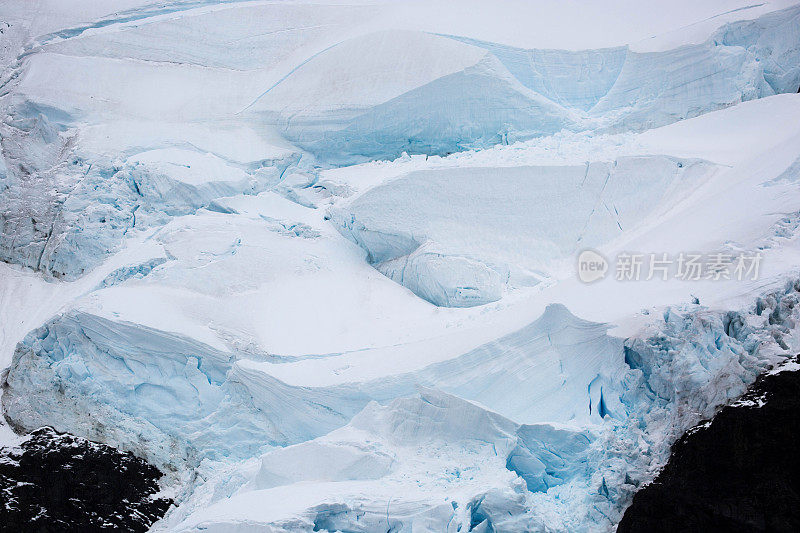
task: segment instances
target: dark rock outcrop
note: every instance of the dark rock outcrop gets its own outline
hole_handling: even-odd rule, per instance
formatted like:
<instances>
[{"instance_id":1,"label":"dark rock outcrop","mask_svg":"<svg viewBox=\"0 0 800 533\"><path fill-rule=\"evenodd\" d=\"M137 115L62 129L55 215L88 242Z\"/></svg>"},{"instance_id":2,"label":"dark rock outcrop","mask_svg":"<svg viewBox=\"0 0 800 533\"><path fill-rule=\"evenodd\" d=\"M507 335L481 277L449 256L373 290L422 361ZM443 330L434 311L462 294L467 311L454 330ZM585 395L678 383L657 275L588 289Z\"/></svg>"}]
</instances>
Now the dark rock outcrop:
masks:
<instances>
[{"instance_id":1,"label":"dark rock outcrop","mask_svg":"<svg viewBox=\"0 0 800 533\"><path fill-rule=\"evenodd\" d=\"M129 453L122 453L111 447L66 434L60 434L49 428L43 428L33 432L19 447L0 449L0 530L19 532L83 532L103 530L145 531L164 514L172 503L170 499L153 497L159 491L157 481L162 475L159 470Z\"/></svg>"},{"instance_id":2,"label":"dark rock outcrop","mask_svg":"<svg viewBox=\"0 0 800 533\"><path fill-rule=\"evenodd\" d=\"M722 409L712 420L689 431L673 447L670 460L655 481L638 492L618 527L618 533L641 532L755 532L800 532L800 455L797 448L800 435L800 372L786 367L783 371L761 376L741 400Z\"/></svg>"}]
</instances>

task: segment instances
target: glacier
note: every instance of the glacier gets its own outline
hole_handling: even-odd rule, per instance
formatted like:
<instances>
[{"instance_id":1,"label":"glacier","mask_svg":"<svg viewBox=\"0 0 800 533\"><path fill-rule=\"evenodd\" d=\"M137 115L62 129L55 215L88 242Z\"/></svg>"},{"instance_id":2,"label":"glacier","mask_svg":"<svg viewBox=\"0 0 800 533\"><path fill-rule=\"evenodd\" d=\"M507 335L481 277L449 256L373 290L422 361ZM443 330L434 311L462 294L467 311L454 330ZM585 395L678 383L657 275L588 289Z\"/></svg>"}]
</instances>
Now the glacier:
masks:
<instances>
[{"instance_id":1,"label":"glacier","mask_svg":"<svg viewBox=\"0 0 800 533\"><path fill-rule=\"evenodd\" d=\"M119 0L114 6L71 1L42 3L40 14L17 3L0 1L0 401L0 446L13 446L43 426L132 453L164 472L160 494L174 502L153 531L613 531L636 492L655 478L680 436L738 399L757 377L798 352L800 196L800 6L790 0L751 5L740 0L676 1L674 6L612 0L599 8L546 0L534 4L471 2L457 11L447 2L319 2ZM671 257L696 252L707 258L758 254L762 262L753 279L660 279L644 266L639 281L622 280L613 261L623 253ZM576 258L586 249L609 261L606 277L587 285L576 277Z\"/></svg>"},{"instance_id":2,"label":"glacier","mask_svg":"<svg viewBox=\"0 0 800 533\"><path fill-rule=\"evenodd\" d=\"M275 186L287 168L297 160L296 156L260 161L248 168L244 165L224 161L219 157L190 150L154 150L141 152L123 161L72 156L70 160L60 162L59 158L74 141L59 134L66 129L63 123L55 123L34 106L19 111L13 123L4 125L4 160L18 171L5 174L3 226L9 237L0 248L2 259L45 272L56 278L74 280L93 268L118 249L128 231L162 225L172 217L188 214L211 205L215 199L242 193L256 194ZM184 169L184 176L174 173L174 168Z\"/></svg>"},{"instance_id":3,"label":"glacier","mask_svg":"<svg viewBox=\"0 0 800 533\"><path fill-rule=\"evenodd\" d=\"M373 530L385 527L403 531L445 525L445 530L554 530L589 531L613 525L636 488L652 479L652 466L664 461L669 452L669 442L742 392L764 368L782 359L780 346L770 341L771 333L793 324L797 296L797 283L766 297L774 307L722 315L700 308L669 311L650 339L633 339L618 347L630 365L625 377L624 416L587 431L550 424L517 425L477 405L431 389L421 389L417 398L396 400L385 406L372 402L346 426L314 441L270 452L233 474L227 472L194 494L186 508L196 510L177 523L164 524L179 531L196 531L210 528L250 530L268 526L273 531L318 530ZM404 482L402 494L394 491L401 479L411 476L418 481L410 488ZM681 389L687 370L693 377L693 384ZM294 502L288 508L272 509L277 502ZM767 311L781 318L768 320Z\"/></svg>"},{"instance_id":4,"label":"glacier","mask_svg":"<svg viewBox=\"0 0 800 533\"><path fill-rule=\"evenodd\" d=\"M548 421L579 422L602 419L607 414L621 414L619 378L625 371L621 343L607 337L605 326L578 320L562 306L553 306L538 320L523 329L450 361L435 364L414 372L348 386L294 387L254 371L258 360L236 358L195 341L131 324L112 322L93 315L76 313L65 315L30 333L17 349L4 386L3 405L5 416L17 426L26 429L48 426L92 439L113 440L121 449L138 452L160 467L176 469L182 464L197 466L202 460L245 459L263 447L285 446L318 437L345 423L372 399L385 401L413 393L419 385L455 392L502 415L528 423ZM538 392L522 398L507 397L501 390L537 381ZM504 366L493 370L499 358Z\"/></svg>"},{"instance_id":5,"label":"glacier","mask_svg":"<svg viewBox=\"0 0 800 533\"><path fill-rule=\"evenodd\" d=\"M567 131L635 131L656 127L744 101L784 92L796 92L800 86L796 30L800 9L790 8L747 23L731 23L716 31L706 42L669 51L644 53L621 48L577 52L516 48L472 39L407 30L378 32L337 43L317 53L247 102L230 102L225 109L187 108L187 114L238 115L256 131L270 130L273 156L263 160L226 158L200 161L203 172L240 174L214 183L206 177L201 185L161 171L173 148L133 146L121 161L76 146L75 127L98 114L93 95L77 84L59 102L42 90L63 72L61 84L81 82L66 71L82 72L91 66L75 54L99 54L107 77L101 85L115 91L112 80L127 71L117 58L120 44L85 28L47 38L21 56L14 72L28 68L10 99L3 127L4 191L0 213L3 229L0 249L3 259L72 281L117 249L130 227L137 223L144 229L177 214L187 214L222 196L273 189L305 151L323 163L340 165L412 154L441 155ZM451 266L473 280L477 288L453 299L483 303L497 298L497 277L464 257ZM165 59L126 41L137 51L136 76L158 75L166 88L175 83L168 71L140 71ZM167 110L146 109L137 104L122 115L152 122L154 111L169 121ZM209 62L189 61L199 84L205 84L206 70L225 54L209 56ZM426 255L419 259L420 268L437 270L442 259ZM122 110L132 98L126 91L112 96ZM182 158L188 161L207 152L195 144ZM358 50L371 50L361 63L348 60ZM153 94L149 101L174 102L174 97ZM314 165L306 160L298 170L313 173ZM280 40L263 46L291 46ZM84 209L89 201L99 204L90 211ZM288 140L297 148L279 147ZM246 86L260 82L242 79ZM286 194L298 200L291 187Z\"/></svg>"},{"instance_id":6,"label":"glacier","mask_svg":"<svg viewBox=\"0 0 800 533\"><path fill-rule=\"evenodd\" d=\"M404 152L440 155L569 130L625 131L652 128L745 101L782 92L796 92L800 86L797 25L800 20L800 10L793 8L764 16L756 22L722 27L703 44L688 45L669 51L643 53L621 48L574 52L558 50L521 49L456 36L397 33L374 34L337 44L308 60L245 109L276 125L286 137L324 161L341 165L372 159L393 159ZM346 60L357 50L369 50L371 54L356 64ZM357 86L336 81L359 79ZM432 64L442 70L426 72ZM461 43L457 48L450 41Z\"/></svg>"},{"instance_id":7,"label":"glacier","mask_svg":"<svg viewBox=\"0 0 800 533\"><path fill-rule=\"evenodd\" d=\"M733 23L718 30L705 43L681 47L673 51L641 53L622 48L580 52L520 49L464 38L407 31L378 32L336 44L310 58L250 102L230 110L259 131L267 127L324 163L341 165L408 154L440 155L566 131L635 131L655 127L748 100L782 92L796 92L800 84L797 50L798 8L766 15L751 23ZM70 280L78 277L116 250L142 204L139 223L148 228L146 212L155 212L156 219L191 212L215 199L246 191L269 190L300 158L298 151L263 160L203 161L203 172L225 171L240 177L199 184L159 171L159 155L169 158L163 147L118 161L75 147L75 125L98 113L78 86L61 103L38 91L55 72L88 68L76 62L77 52L107 55L117 49L100 36L78 34L80 46L75 52L68 34L44 39L40 47L49 52L22 56L31 64L11 99L10 118L3 125L4 193L0 210L4 229L0 249L3 259ZM462 298L482 304L497 296L496 277L465 258L452 265L480 285L476 291L467 291ZM371 55L357 64L346 59L365 48ZM437 269L440 259L425 255L422 268ZM89 213L83 209L88 201L100 204ZM149 116L153 111L135 108L132 113ZM118 63L108 63L109 72L120 71ZM192 160L196 146L181 158ZM35 206L24 200L42 198ZM475 294L488 289L492 296ZM360 79L356 87L346 81ZM331 82L338 90L326 89Z\"/></svg>"},{"instance_id":8,"label":"glacier","mask_svg":"<svg viewBox=\"0 0 800 533\"><path fill-rule=\"evenodd\" d=\"M786 340L796 347L798 282L765 296L745 312L720 314L701 308L667 309L649 337L624 340L606 336L606 326L578 320L562 307L552 305L538 321L508 337L450 362L424 368L410 380L406 376L329 388L292 387L238 366L227 356L205 346L160 332L83 315L67 315L30 334L18 348L4 384L3 407L6 418L19 428L65 427L84 437L112 442L172 471L220 462L235 463L265 452L255 469L249 460L235 475L228 471L197 489L176 517L197 508L177 530L205 529L204 520L216 503L223 508L254 498L253 491L277 492L266 499L289 498L298 480L321 484L306 497L322 498L317 505L308 500L299 518L273 523L235 511L213 527L242 523L267 524L279 531L323 527L352 528L366 516L367 530L385 520L385 509L371 504L401 478L439 470L446 478L425 480L413 493L397 498L393 519L401 530L434 523L444 515L455 528L461 521L504 529L540 529L543 511L561 507L564 529L579 529L590 521L619 517L635 486L648 481L650 461L663 461L671 440L743 392L759 373L781 359ZM343 491L349 504L331 507L326 500ZM515 397L502 392L523 386L537 393ZM373 495L368 500L352 495L353 490ZM416 398L404 389L423 386ZM577 495L590 506L577 506ZM458 392L463 399L437 390ZM380 405L369 394L388 403Z\"/></svg>"},{"instance_id":9,"label":"glacier","mask_svg":"<svg viewBox=\"0 0 800 533\"><path fill-rule=\"evenodd\" d=\"M358 196L332 211L331 219L340 226L343 234L365 249L368 259L379 271L438 306L459 307L485 304L500 299L506 284L531 284L553 272L555 264L585 248L597 248L631 228L643 224L649 215L705 182L716 170L714 165L702 160L683 160L660 156L622 157L611 162L587 162L583 165L497 168L463 168L413 172L391 180ZM512 198L500 191L516 191Z\"/></svg>"},{"instance_id":10,"label":"glacier","mask_svg":"<svg viewBox=\"0 0 800 533\"><path fill-rule=\"evenodd\" d=\"M237 369L232 356L191 340L129 324L115 323L92 315L73 314L61 317L33 332L18 347L13 368L5 379L4 410L9 420L21 428L29 429L47 426L96 440L113 442L123 450L137 452L162 469L175 469L196 466L203 460L246 458L265 447L283 446L321 435L352 417L360 404L358 396L323 391L305 391L249 374L246 369ZM294 405L289 411L272 406Z\"/></svg>"}]
</instances>

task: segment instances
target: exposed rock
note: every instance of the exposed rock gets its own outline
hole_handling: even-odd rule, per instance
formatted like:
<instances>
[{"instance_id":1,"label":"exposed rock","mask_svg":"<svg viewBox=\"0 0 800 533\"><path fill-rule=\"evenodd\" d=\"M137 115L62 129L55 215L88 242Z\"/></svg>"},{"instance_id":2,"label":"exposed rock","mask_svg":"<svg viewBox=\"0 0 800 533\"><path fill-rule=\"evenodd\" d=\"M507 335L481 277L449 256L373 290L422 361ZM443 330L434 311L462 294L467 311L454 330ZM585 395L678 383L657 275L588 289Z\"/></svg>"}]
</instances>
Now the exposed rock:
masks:
<instances>
[{"instance_id":1,"label":"exposed rock","mask_svg":"<svg viewBox=\"0 0 800 533\"><path fill-rule=\"evenodd\" d=\"M77 532L104 530L146 531L173 504L171 499L154 496L159 490L157 481L162 475L157 469L130 453L122 453L110 447L67 434L60 434L49 428L43 428L33 432L19 447L0 449L0 529L4 531Z\"/></svg>"},{"instance_id":2,"label":"exposed rock","mask_svg":"<svg viewBox=\"0 0 800 533\"><path fill-rule=\"evenodd\" d=\"M742 399L722 409L713 419L687 432L673 447L669 462L653 483L638 491L618 528L618 533L668 531L800 531L800 457L797 453L797 438L800 433L800 375L798 363L794 360L787 363L780 372L772 372L759 378Z\"/></svg>"}]
</instances>

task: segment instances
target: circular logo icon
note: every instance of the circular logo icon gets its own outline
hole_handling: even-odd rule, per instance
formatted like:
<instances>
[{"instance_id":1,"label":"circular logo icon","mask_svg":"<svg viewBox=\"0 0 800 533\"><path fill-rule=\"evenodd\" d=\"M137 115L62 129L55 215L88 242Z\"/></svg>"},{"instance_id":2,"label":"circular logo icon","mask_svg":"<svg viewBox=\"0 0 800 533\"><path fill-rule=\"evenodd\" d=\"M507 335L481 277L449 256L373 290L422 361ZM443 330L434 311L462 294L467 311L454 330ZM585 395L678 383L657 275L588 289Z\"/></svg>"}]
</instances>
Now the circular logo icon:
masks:
<instances>
[{"instance_id":1,"label":"circular logo icon","mask_svg":"<svg viewBox=\"0 0 800 533\"><path fill-rule=\"evenodd\" d=\"M599 252L592 250L584 250L578 255L577 271L579 279L585 283L590 283L604 278L608 270L608 261Z\"/></svg>"}]
</instances>

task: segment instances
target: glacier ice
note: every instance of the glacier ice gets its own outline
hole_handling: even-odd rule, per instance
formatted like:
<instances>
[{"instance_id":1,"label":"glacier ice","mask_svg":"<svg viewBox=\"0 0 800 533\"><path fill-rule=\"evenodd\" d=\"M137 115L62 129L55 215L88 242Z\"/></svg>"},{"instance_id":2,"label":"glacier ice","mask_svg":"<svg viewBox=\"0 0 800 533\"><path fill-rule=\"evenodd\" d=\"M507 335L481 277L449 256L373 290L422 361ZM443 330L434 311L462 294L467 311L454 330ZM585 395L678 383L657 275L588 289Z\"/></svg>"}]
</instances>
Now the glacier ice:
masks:
<instances>
[{"instance_id":1,"label":"glacier ice","mask_svg":"<svg viewBox=\"0 0 800 533\"><path fill-rule=\"evenodd\" d=\"M426 246L419 246L409 254L379 263L375 267L383 274L411 290L416 295L434 304L445 307L467 307L480 305L499 300L502 296L502 292L506 276L500 271L472 258L439 253L434 249L429 251L430 245Z\"/></svg>"},{"instance_id":2,"label":"glacier ice","mask_svg":"<svg viewBox=\"0 0 800 533\"><path fill-rule=\"evenodd\" d=\"M109 441L123 449L136 451L160 466L196 465L203 460L244 459L265 446L281 446L307 440L344 424L372 398L383 401L413 393L417 384L433 386L479 402L501 414L527 423L601 420L606 413L620 416L617 381L624 368L620 343L606 335L606 326L584 322L572 316L563 306L552 306L543 317L520 331L452 360L427 367L417 372L346 386L311 388L291 386L236 361L235 356L174 334L76 312L59 317L29 334L16 351L3 396L4 414L19 427L30 429L46 425L90 438ZM536 389L523 397L511 397L502 390L523 386ZM500 390L491 385L504 383Z\"/></svg>"},{"instance_id":3,"label":"glacier ice","mask_svg":"<svg viewBox=\"0 0 800 533\"><path fill-rule=\"evenodd\" d=\"M263 93L247 110L266 122L276 125L286 137L328 163L349 164L371 159L394 159L404 152L440 155L569 130L625 131L651 128L778 92L797 92L800 82L797 30L800 8L794 7L752 21L725 25L705 42L660 52L637 52L626 47L581 51L522 49L463 37L407 32L383 32L340 42L319 53ZM370 50L364 61L352 62L353 50ZM358 85L330 80L359 80ZM338 90L327 91L331 82Z\"/></svg>"},{"instance_id":4,"label":"glacier ice","mask_svg":"<svg viewBox=\"0 0 800 533\"><path fill-rule=\"evenodd\" d=\"M120 267L109 274L101 281L100 286L102 288L111 287L133 278L142 278L148 275L157 267L167 261L167 258L161 257L157 257L136 265Z\"/></svg>"},{"instance_id":5,"label":"glacier ice","mask_svg":"<svg viewBox=\"0 0 800 533\"><path fill-rule=\"evenodd\" d=\"M694 305L681 309L667 309L648 335L624 340L608 336L605 325L579 320L561 306L552 306L530 326L458 358L431 365L413 373L330 387L292 387L223 352L173 334L78 313L66 314L30 334L18 348L4 384L3 407L6 418L23 429L49 425L129 449L168 469L223 462L231 466L192 489L180 510L168 518L169 528L230 527L244 523L276 526L277 530L313 529L315 521L344 529L363 519L374 525L386 518L386 501L395 501L390 518L403 528L472 520L502 528L585 530L590 523L615 523L638 484L647 482L681 433L742 392L757 374L782 357L787 342L794 344L800 284L790 284L783 290L769 294L744 313L719 313ZM306 487L296 506L281 510L237 503L292 498L299 487ZM401 497L391 488L411 476L422 482ZM255 466L250 458L264 453ZM507 394L525 388L526 394Z\"/></svg>"},{"instance_id":6,"label":"glacier ice","mask_svg":"<svg viewBox=\"0 0 800 533\"><path fill-rule=\"evenodd\" d=\"M217 0L199 0L160 4L119 11L106 19L91 25L80 25L65 31L40 37L37 44L55 53L76 56L94 56L154 62L170 62L221 69L249 70L275 66L292 57L297 48L341 30L354 20L373 17L377 9L367 4L353 5L243 3L235 9L214 9ZM129 27L118 32L98 32L96 28L136 21L146 19L148 23ZM181 17L179 25L174 22L182 13L192 11L191 16ZM202 32L202 41L195 38L198 32ZM197 9L206 6L212 9Z\"/></svg>"},{"instance_id":7,"label":"glacier ice","mask_svg":"<svg viewBox=\"0 0 800 533\"><path fill-rule=\"evenodd\" d=\"M796 335L798 284L790 284L784 289L765 296L759 306L740 313L718 313L695 305L667 311L648 336L617 342L613 351L626 362L617 383L623 389L617 415L586 427L545 423L519 424L485 407L434 389L421 387L416 394L381 404L371 402L344 427L316 439L267 453L210 479L161 524L164 529L187 531L268 527L275 531L321 530L367 531L382 527L403 531L425 529L598 531L612 529L637 487L650 481L669 453L670 444L685 431L740 394L759 372L783 358L783 349L775 343L773 333ZM483 352L485 363L517 368L512 357ZM563 309L550 310L550 318L565 318ZM543 322L557 332L560 320ZM460 394L466 387L454 387Z\"/></svg>"},{"instance_id":8,"label":"glacier ice","mask_svg":"<svg viewBox=\"0 0 800 533\"><path fill-rule=\"evenodd\" d=\"M590 111L597 103L614 85L629 55L627 47L580 51L517 48L497 43L480 41L474 39L456 36L449 37L485 49L499 59L509 72L525 86L566 108L574 108L584 111Z\"/></svg>"},{"instance_id":9,"label":"glacier ice","mask_svg":"<svg viewBox=\"0 0 800 533\"><path fill-rule=\"evenodd\" d=\"M800 35L800 11L797 7L767 14L755 20L729 23L715 32L711 38L713 42L728 46L742 47L754 55L760 63L764 78L775 93L800 92L800 66L798 62L798 52L797 40ZM772 27L776 31L769 31Z\"/></svg>"},{"instance_id":10,"label":"glacier ice","mask_svg":"<svg viewBox=\"0 0 800 533\"><path fill-rule=\"evenodd\" d=\"M135 452L159 467L174 470L197 464L204 460L244 459L265 448L299 442L322 434L345 423L367 401L345 391L305 391L238 367L232 356L190 339L136 325L110 321L93 315L75 312L58 318L29 334L17 349L12 369L6 377L3 398L4 413L18 427L31 430L45 425L102 442L112 442L121 449Z\"/></svg>"},{"instance_id":11,"label":"glacier ice","mask_svg":"<svg viewBox=\"0 0 800 533\"><path fill-rule=\"evenodd\" d=\"M2 143L5 162L14 169L3 177L4 194L0 197L0 258L38 270L57 278L74 280L91 270L120 248L128 231L162 225L173 217L192 213L221 197L244 193L255 194L275 186L287 168L298 160L292 155L272 160L263 160L245 169L230 164L211 154L202 155L189 150L147 151L121 162L81 155L73 150L75 139L63 123L53 122L52 116L64 120L55 113L44 114L38 109L22 108L12 124L5 124L2 131ZM170 162L177 157L180 164Z\"/></svg>"},{"instance_id":12,"label":"glacier ice","mask_svg":"<svg viewBox=\"0 0 800 533\"><path fill-rule=\"evenodd\" d=\"M1 28L0 57L0 261L0 310L0 360L14 359L2 379L4 418L20 431L47 425L130 450L169 472L178 505L156 529L255 531L599 531L612 530L633 493L663 465L675 437L741 393L756 375L797 348L798 283L762 295L796 270L797 104L792 101L800 81L798 6L709 32L653 52L619 38L591 50L532 49L543 41L469 28L447 9L449 23L411 21L383 5L195 1L161 4L133 0L130 8L99 18L103 8L83 3L71 13ZM611 278L587 288L571 278L575 253L589 246L605 253L652 246L642 252L683 248L766 253L764 282L615 285ZM636 132L731 106L736 107L642 134ZM777 8L744 5L743 17Z\"/></svg>"},{"instance_id":13,"label":"glacier ice","mask_svg":"<svg viewBox=\"0 0 800 533\"><path fill-rule=\"evenodd\" d=\"M371 531L383 526L400 531L444 526L446 531L475 527L483 494L493 489L512 500L526 489L541 491L565 483L587 471L586 456L593 436L589 432L560 429L547 425L520 425L459 398L430 389L421 389L417 397L398 399L384 406L371 402L348 425L315 440L270 452L225 478L239 480L233 484L220 477L196 493L184 508L197 509L197 514L174 516L169 526L178 531L268 524L280 531L313 530ZM286 498L288 503L298 480L317 487L301 498L308 507L297 516L264 524L258 517L264 507L249 502ZM396 492L394 486L410 475L418 480L414 488ZM502 517L488 516L485 512L479 523L502 522ZM371 493L377 502L355 495L359 492Z\"/></svg>"},{"instance_id":14,"label":"glacier ice","mask_svg":"<svg viewBox=\"0 0 800 533\"><path fill-rule=\"evenodd\" d=\"M511 76L496 58L477 48L443 37L417 32L383 32L344 42L320 53L266 92L246 110L265 122L277 124L286 137L324 161L339 164L399 156L403 151L410 153L446 154L476 146L485 146L509 140L508 134L520 137L554 133L574 124L572 113L527 89ZM360 60L353 63L354 49ZM331 82L339 90L329 91ZM366 58L362 50L370 50Z\"/></svg>"},{"instance_id":15,"label":"glacier ice","mask_svg":"<svg viewBox=\"0 0 800 533\"><path fill-rule=\"evenodd\" d=\"M625 47L580 51L525 49L463 37L412 31L382 31L340 41L312 55L281 78L259 87L260 78L241 78L256 93L211 109L198 98L190 104L153 92L149 107L129 93L148 88L128 88L112 97L120 103L121 120L167 120L175 107L192 116L213 116L225 121L233 114L260 132L281 135L325 164L341 164L398 157L401 153L439 155L567 131L623 131L650 128L777 92L796 92L800 82L797 27L800 8L794 7L750 21L726 25L702 43L660 52L638 52ZM173 32L163 20L114 35L90 30L189 7L135 10L99 22L40 37L10 68L8 112L0 132L5 170L0 208L0 258L70 280L78 278L118 248L137 215L141 223L147 210L156 213L144 227L162 223L169 211L187 214L223 195L270 188L299 160L297 154L271 159L257 168L256 160L226 161L228 177L219 183L191 184L169 177L147 161L136 171L137 152L161 151L173 145L130 146L119 161L80 148L86 124L103 111L77 75L97 63L84 61L80 53L93 54L103 65L103 91L120 89L114 81L126 71L133 80L157 75L165 88L175 83L174 73L155 67L163 59L163 51L142 47L148 31ZM416 291L458 307L496 300L505 269L464 254L454 258L435 252L414 257L410 269L394 263L385 269L393 278L406 277ZM344 13L325 8L318 16L331 22L307 34L286 35L270 32L260 37L275 53L275 66L310 39L321 38L343 22ZM223 91L231 80L213 81L207 67L252 65L252 47L241 51L179 59L192 66L193 86L215 82L214 91ZM430 285L416 272L442 269L449 262L469 280L462 289L448 282L441 290ZM56 76L72 86L57 100L46 89ZM286 17L310 17L308 6L274 7ZM208 25L210 14L199 13L180 22L191 27ZM139 174L144 191L151 192L141 213L134 184ZM292 200L312 206L291 187L283 191ZM244 169L250 178L232 179ZM135 75L124 69L151 69ZM182 157L195 160L190 148Z\"/></svg>"},{"instance_id":16,"label":"glacier ice","mask_svg":"<svg viewBox=\"0 0 800 533\"><path fill-rule=\"evenodd\" d=\"M575 317L561 304L550 304L541 317L521 329L452 359L431 365L413 373L367 383L361 388L379 397L386 388L395 395L403 391L410 395L415 383L438 389L478 403L505 417L527 424L550 422L581 424L601 421L606 415L619 418L626 414L620 400L624 390L621 384L626 371L621 341L608 335L606 325L589 322ZM525 394L509 395L508 390L526 390Z\"/></svg>"},{"instance_id":17,"label":"glacier ice","mask_svg":"<svg viewBox=\"0 0 800 533\"><path fill-rule=\"evenodd\" d=\"M499 300L508 281L525 278L528 272L538 272L543 276L553 271L555 265L585 248L601 246L624 232L642 224L647 218L699 186L715 172L716 166L706 161L658 156L620 157L612 162L588 162L583 165L559 166L442 169L412 172L374 188L331 211L331 219L340 226L342 233L366 250L368 261L384 274L436 305L450 307L467 307Z\"/></svg>"}]
</instances>

